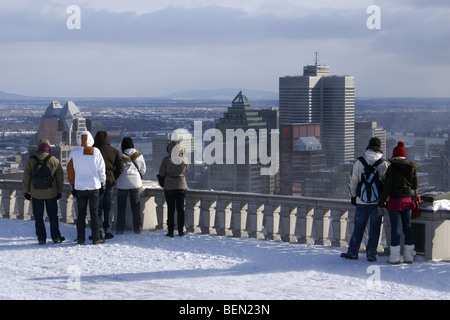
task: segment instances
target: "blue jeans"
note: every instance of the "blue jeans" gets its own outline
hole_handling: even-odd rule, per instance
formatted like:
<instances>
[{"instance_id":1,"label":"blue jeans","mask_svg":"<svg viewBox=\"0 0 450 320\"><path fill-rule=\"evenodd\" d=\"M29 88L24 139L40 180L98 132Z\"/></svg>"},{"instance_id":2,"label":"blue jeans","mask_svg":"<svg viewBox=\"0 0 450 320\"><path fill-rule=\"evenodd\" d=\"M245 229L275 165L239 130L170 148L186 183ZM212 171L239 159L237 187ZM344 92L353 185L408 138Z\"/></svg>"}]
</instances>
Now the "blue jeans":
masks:
<instances>
[{"instance_id":1,"label":"blue jeans","mask_svg":"<svg viewBox=\"0 0 450 320\"><path fill-rule=\"evenodd\" d=\"M37 235L39 241L46 241L46 230L44 222L44 204L50 221L50 234L52 239L55 240L61 237L59 228L59 224L57 202L57 197L50 199L40 199L32 198L32 202L33 214L35 222L36 235Z\"/></svg>"},{"instance_id":2,"label":"blue jeans","mask_svg":"<svg viewBox=\"0 0 450 320\"><path fill-rule=\"evenodd\" d=\"M413 245L414 243L413 234L411 224L411 219L412 209L406 209L408 210L396 211L389 211L389 215L391 228L391 246L398 246L400 243L400 225L404 226L403 227L403 232L405 236L405 245Z\"/></svg>"},{"instance_id":3,"label":"blue jeans","mask_svg":"<svg viewBox=\"0 0 450 320\"><path fill-rule=\"evenodd\" d=\"M383 216L379 214L377 205L362 205L358 204L356 208L354 225L354 229L349 245L348 250L348 254L353 256L357 256L363 236L365 229L369 220L369 237L368 242L366 248L366 257L375 257L377 252L378 240L379 240L382 217Z\"/></svg>"},{"instance_id":4,"label":"blue jeans","mask_svg":"<svg viewBox=\"0 0 450 320\"><path fill-rule=\"evenodd\" d=\"M100 226L104 226L103 227L105 233L111 233L112 221L111 209L112 197L113 187L111 186L106 186L103 193L99 195L99 202L98 215Z\"/></svg>"}]
</instances>

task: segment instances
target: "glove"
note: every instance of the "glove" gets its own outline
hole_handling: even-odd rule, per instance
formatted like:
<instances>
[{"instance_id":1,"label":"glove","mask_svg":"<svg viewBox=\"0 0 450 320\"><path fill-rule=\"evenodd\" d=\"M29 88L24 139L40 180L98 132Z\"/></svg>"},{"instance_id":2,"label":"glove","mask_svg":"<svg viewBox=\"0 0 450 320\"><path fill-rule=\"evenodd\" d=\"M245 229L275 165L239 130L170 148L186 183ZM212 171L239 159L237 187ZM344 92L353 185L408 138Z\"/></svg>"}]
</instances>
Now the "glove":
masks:
<instances>
[{"instance_id":1,"label":"glove","mask_svg":"<svg viewBox=\"0 0 450 320\"><path fill-rule=\"evenodd\" d=\"M101 196L104 192L105 188L105 183L101 183L101 188L99 189L99 193Z\"/></svg>"},{"instance_id":2,"label":"glove","mask_svg":"<svg viewBox=\"0 0 450 320\"><path fill-rule=\"evenodd\" d=\"M61 199L62 195L61 193L58 193L56 199L57 197L57 200Z\"/></svg>"},{"instance_id":3,"label":"glove","mask_svg":"<svg viewBox=\"0 0 450 320\"><path fill-rule=\"evenodd\" d=\"M356 201L356 197L351 197L351 204L355 206L357 205Z\"/></svg>"},{"instance_id":4,"label":"glove","mask_svg":"<svg viewBox=\"0 0 450 320\"><path fill-rule=\"evenodd\" d=\"M72 192L72 196L76 198L77 196L77 191L74 187L74 185L71 185L72 189L71 194Z\"/></svg>"},{"instance_id":5,"label":"glove","mask_svg":"<svg viewBox=\"0 0 450 320\"><path fill-rule=\"evenodd\" d=\"M28 191L28 193L24 194L24 198L29 201L31 200L31 195Z\"/></svg>"}]
</instances>

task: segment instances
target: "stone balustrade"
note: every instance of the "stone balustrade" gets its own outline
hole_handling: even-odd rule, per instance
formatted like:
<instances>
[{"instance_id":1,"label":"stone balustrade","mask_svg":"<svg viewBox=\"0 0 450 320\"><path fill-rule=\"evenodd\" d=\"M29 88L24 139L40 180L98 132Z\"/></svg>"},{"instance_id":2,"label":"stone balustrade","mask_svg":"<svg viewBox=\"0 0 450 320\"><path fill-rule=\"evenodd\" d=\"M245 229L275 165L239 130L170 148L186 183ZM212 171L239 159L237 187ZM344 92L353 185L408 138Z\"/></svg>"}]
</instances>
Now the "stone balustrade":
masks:
<instances>
[{"instance_id":1,"label":"stone balustrade","mask_svg":"<svg viewBox=\"0 0 450 320\"><path fill-rule=\"evenodd\" d=\"M185 226L187 232L234 237L264 239L294 243L312 244L339 247L347 247L353 228L355 209L348 200L314 198L217 191L187 190ZM423 210L421 217L413 221L422 243L417 251L422 253L426 259L450 260L450 211L431 211ZM143 218L143 228L150 230L166 229L167 213L163 189L154 186L157 183L147 182L141 196L141 206ZM21 219L32 219L31 202L24 200L21 181L15 181L0 180L0 218ZM67 223L73 223L76 218L76 205L70 191L70 186L66 183L59 205L61 221ZM390 229L388 215L383 217L383 222L378 251L383 254L389 242ZM126 219L131 227L131 217Z\"/></svg>"}]
</instances>

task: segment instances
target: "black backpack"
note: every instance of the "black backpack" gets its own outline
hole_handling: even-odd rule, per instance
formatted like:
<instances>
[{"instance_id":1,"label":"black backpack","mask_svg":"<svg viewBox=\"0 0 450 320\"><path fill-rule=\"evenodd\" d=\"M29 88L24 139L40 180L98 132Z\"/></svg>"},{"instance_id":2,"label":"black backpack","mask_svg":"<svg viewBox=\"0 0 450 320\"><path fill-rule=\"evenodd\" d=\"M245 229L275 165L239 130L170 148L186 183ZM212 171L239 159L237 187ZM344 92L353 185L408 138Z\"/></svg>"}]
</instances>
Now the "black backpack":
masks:
<instances>
[{"instance_id":1,"label":"black backpack","mask_svg":"<svg viewBox=\"0 0 450 320\"><path fill-rule=\"evenodd\" d=\"M381 195L383 186L380 180L377 166L382 163L385 159L380 159L376 161L373 165L369 165L366 161L364 157L359 157L358 159L363 165L363 169L361 175L361 179L357 186L356 192L361 201L368 203L374 202L378 200Z\"/></svg>"},{"instance_id":2,"label":"black backpack","mask_svg":"<svg viewBox=\"0 0 450 320\"><path fill-rule=\"evenodd\" d=\"M53 184L53 180L52 171L48 162L48 161L52 155L49 155L41 161L36 155L31 157L36 159L36 163L33 169L32 176L32 184L35 189L47 189L52 188Z\"/></svg>"}]
</instances>

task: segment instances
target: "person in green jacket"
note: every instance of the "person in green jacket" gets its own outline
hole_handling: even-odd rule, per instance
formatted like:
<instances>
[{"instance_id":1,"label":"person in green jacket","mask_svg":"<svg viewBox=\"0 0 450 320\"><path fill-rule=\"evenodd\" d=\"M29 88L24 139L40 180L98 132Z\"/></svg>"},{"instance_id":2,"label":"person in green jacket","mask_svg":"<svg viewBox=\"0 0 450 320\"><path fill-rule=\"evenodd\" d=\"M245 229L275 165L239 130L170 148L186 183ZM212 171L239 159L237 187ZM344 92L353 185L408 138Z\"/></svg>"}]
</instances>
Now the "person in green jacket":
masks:
<instances>
[{"instance_id":1,"label":"person in green jacket","mask_svg":"<svg viewBox=\"0 0 450 320\"><path fill-rule=\"evenodd\" d=\"M58 207L57 200L61 198L63 186L63 170L59 161L54 155L50 157L47 162L51 170L53 179L50 188L42 188L36 187L33 183L33 172L38 159L43 160L52 153L51 149L49 139L40 139L37 145L38 148L36 157L32 156L25 165L23 177L23 190L25 199L31 201L35 223L36 234L38 238L38 242L42 245L46 243L47 236L44 221L44 205L50 221L50 234L54 243L59 243L65 240L61 235L59 228L58 211Z\"/></svg>"}]
</instances>

